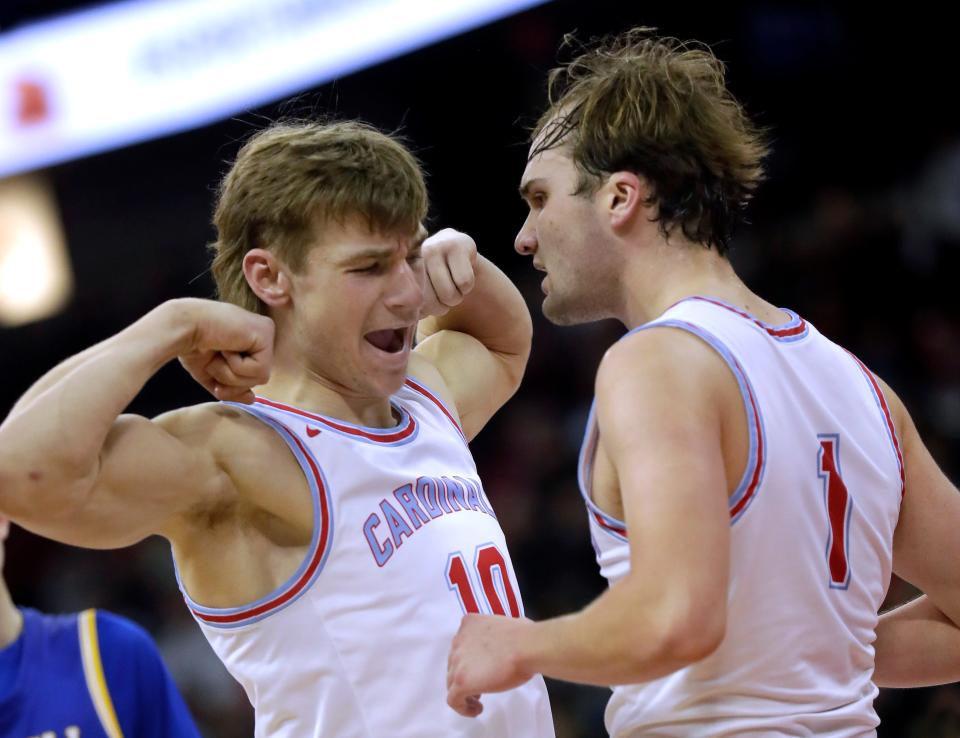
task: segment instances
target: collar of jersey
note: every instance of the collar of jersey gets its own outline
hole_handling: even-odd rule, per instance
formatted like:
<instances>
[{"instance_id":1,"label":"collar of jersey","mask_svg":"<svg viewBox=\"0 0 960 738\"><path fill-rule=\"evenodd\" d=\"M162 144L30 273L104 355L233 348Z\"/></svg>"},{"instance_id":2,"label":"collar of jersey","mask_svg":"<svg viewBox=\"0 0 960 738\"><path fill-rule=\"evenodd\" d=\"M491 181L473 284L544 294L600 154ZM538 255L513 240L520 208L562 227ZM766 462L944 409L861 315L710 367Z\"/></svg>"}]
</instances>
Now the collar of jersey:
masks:
<instances>
[{"instance_id":1,"label":"collar of jersey","mask_svg":"<svg viewBox=\"0 0 960 738\"><path fill-rule=\"evenodd\" d=\"M306 411L299 408L258 396L254 403L296 415L320 425L325 429L329 429L345 435L380 443L394 443L405 440L414 434L417 426L416 421L410 413L401 406L391 401L391 406L400 416L399 422L395 426L388 428L379 428L356 425L342 420Z\"/></svg>"}]
</instances>

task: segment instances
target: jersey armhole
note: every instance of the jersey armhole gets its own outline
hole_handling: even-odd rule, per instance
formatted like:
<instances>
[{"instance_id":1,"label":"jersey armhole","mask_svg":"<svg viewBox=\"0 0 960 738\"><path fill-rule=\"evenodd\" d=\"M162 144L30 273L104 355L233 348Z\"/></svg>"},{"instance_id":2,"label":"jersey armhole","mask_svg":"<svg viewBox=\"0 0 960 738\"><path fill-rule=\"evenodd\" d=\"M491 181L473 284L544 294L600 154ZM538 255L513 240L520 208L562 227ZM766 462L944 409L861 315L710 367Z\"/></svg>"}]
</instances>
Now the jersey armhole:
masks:
<instances>
[{"instance_id":1,"label":"jersey armhole","mask_svg":"<svg viewBox=\"0 0 960 738\"><path fill-rule=\"evenodd\" d=\"M314 527L308 554L295 572L277 589L253 602L241 606L226 608L213 608L201 606L190 597L174 563L178 584L185 600L193 615L206 626L229 629L249 625L260 621L292 604L308 591L319 575L328 557L333 537L333 509L329 486L319 463L301 439L283 424L253 407L236 403L227 403L251 415L272 428L278 433L290 449L301 468L310 488L314 515Z\"/></svg>"},{"instance_id":2,"label":"jersey armhole","mask_svg":"<svg viewBox=\"0 0 960 738\"><path fill-rule=\"evenodd\" d=\"M731 525L735 524L742 516L757 496L763 478L767 453L767 445L763 417L757 396L744 369L726 344L714 334L695 324L677 319L668 319L650 323L635 329L631 333L658 327L665 327L679 329L696 336L709 346L723 359L737 382L743 402L746 415L749 438L749 446L747 462L739 483L729 498L728 504Z\"/></svg>"}]
</instances>

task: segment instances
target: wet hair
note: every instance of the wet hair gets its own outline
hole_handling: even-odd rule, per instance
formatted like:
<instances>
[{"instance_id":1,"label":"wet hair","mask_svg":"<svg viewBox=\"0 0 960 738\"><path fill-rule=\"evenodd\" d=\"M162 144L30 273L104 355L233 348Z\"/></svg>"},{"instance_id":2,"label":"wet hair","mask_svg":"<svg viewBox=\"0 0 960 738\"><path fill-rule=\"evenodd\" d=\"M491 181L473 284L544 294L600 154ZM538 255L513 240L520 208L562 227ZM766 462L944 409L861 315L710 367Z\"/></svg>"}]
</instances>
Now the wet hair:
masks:
<instances>
[{"instance_id":1,"label":"wet hair","mask_svg":"<svg viewBox=\"0 0 960 738\"><path fill-rule=\"evenodd\" d=\"M580 175L576 194L593 195L607 176L617 171L630 171L644 178L652 188L647 204L655 207L664 237L678 226L686 238L726 255L733 232L764 173L762 162L768 151L764 131L753 124L726 87L724 65L706 45L653 35L653 28L638 28L579 47L570 36L564 46L577 46L579 53L570 61L550 71L548 83L548 106L533 130L530 158L549 149L567 147Z\"/></svg>"}]
</instances>

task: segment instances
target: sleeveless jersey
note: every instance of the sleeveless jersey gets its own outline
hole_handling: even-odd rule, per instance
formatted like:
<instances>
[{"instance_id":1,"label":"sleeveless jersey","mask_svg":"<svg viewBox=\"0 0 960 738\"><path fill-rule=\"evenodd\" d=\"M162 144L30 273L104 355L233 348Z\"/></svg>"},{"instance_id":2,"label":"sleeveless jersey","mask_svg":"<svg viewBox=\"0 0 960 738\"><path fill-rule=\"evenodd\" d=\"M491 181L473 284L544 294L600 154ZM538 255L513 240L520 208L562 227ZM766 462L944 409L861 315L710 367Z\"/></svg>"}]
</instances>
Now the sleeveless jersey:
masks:
<instances>
[{"instance_id":1,"label":"sleeveless jersey","mask_svg":"<svg viewBox=\"0 0 960 738\"><path fill-rule=\"evenodd\" d=\"M636 330L667 327L687 331L710 345L726 362L739 384L749 428L749 460L739 485L730 498L731 554L725 638L714 654L655 682L614 687L605 717L611 736L815 736L835 738L874 736L878 720L872 704L878 690L873 682L875 628L892 572L892 542L903 492L902 456L888 406L876 379L857 358L832 342L793 312L791 321L775 327L715 298L691 297ZM599 433L592 409L580 458L579 477L601 574L612 584L629 571L629 534L624 523L602 512L590 498L591 470Z\"/></svg>"},{"instance_id":2,"label":"sleeveless jersey","mask_svg":"<svg viewBox=\"0 0 960 738\"><path fill-rule=\"evenodd\" d=\"M446 703L446 672L449 647L465 611L522 617L522 604L503 534L478 477L468 445L452 415L428 388L410 378L390 400L399 423L389 430L361 427L261 398L252 405L235 405L274 428L289 446L307 478L313 498L314 530L310 550L298 570L276 591L247 606L216 610L194 603L184 591L190 609L217 655L245 689L256 711L256 738L431 738L550 738L554 735L545 684L540 676L512 691L484 696L484 712L475 720L457 715Z\"/></svg>"}]
</instances>

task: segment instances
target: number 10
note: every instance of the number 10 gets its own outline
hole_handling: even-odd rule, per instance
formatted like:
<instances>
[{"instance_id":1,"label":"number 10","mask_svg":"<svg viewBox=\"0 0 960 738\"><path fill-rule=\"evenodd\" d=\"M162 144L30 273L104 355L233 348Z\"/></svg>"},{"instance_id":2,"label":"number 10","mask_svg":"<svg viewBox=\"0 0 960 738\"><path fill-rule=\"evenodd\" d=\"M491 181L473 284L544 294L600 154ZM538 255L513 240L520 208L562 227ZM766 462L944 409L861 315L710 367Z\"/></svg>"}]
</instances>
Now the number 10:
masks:
<instances>
[{"instance_id":1,"label":"number 10","mask_svg":"<svg viewBox=\"0 0 960 738\"><path fill-rule=\"evenodd\" d=\"M499 615L507 615L507 609L512 617L520 617L519 603L510 581L506 561L502 553L492 544L485 544L477 547L474 560L474 571L481 584L481 589L489 610L482 610L475 593L470 574L464 561L463 555L458 551L449 555L445 574L449 589L455 591L464 612L478 614L484 611Z\"/></svg>"}]
</instances>

